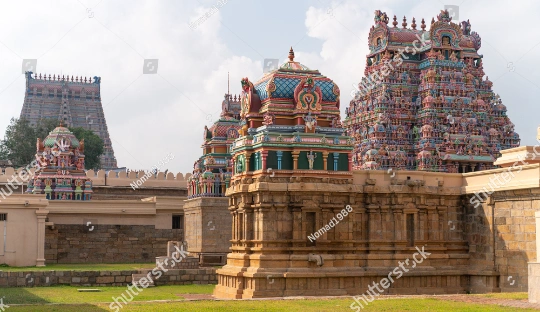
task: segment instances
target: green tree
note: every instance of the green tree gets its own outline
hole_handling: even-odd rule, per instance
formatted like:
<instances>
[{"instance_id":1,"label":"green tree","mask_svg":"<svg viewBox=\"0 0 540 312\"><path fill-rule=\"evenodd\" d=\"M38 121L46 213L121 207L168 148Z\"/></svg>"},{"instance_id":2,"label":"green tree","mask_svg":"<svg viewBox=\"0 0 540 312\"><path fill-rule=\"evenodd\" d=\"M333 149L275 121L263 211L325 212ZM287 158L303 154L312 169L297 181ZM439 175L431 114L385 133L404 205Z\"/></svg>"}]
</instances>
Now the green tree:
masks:
<instances>
[{"instance_id":1,"label":"green tree","mask_svg":"<svg viewBox=\"0 0 540 312\"><path fill-rule=\"evenodd\" d=\"M43 139L55 128L60 124L57 119L42 119L33 127L29 121L23 118L12 118L9 125L6 130L3 140L0 141L0 159L10 160L15 167L19 167L26 166L34 160L37 147L36 144L38 138ZM85 148L84 152L85 158L85 165L86 169L100 169L100 157L104 150L104 144L100 137L91 131L80 127L70 129L80 142L84 138Z\"/></svg>"},{"instance_id":2,"label":"green tree","mask_svg":"<svg viewBox=\"0 0 540 312\"><path fill-rule=\"evenodd\" d=\"M27 166L34 158L36 151L36 142L38 137L43 138L58 125L58 120L46 119L41 120L34 126L31 125L29 121L23 118L20 119L12 118L5 132L4 139L0 141L0 158L10 160L15 167Z\"/></svg>"},{"instance_id":3,"label":"green tree","mask_svg":"<svg viewBox=\"0 0 540 312\"><path fill-rule=\"evenodd\" d=\"M6 130L4 138L0 144L0 157L7 160L10 160L15 167L25 166L33 160L36 149L36 138L34 129L27 120L23 119L12 118Z\"/></svg>"},{"instance_id":4,"label":"green tree","mask_svg":"<svg viewBox=\"0 0 540 312\"><path fill-rule=\"evenodd\" d=\"M85 129L81 127L74 128L68 128L80 141L84 139L85 168L88 169L98 169L101 167L100 162L100 157L104 151L104 143L102 139L97 135L93 131Z\"/></svg>"}]
</instances>

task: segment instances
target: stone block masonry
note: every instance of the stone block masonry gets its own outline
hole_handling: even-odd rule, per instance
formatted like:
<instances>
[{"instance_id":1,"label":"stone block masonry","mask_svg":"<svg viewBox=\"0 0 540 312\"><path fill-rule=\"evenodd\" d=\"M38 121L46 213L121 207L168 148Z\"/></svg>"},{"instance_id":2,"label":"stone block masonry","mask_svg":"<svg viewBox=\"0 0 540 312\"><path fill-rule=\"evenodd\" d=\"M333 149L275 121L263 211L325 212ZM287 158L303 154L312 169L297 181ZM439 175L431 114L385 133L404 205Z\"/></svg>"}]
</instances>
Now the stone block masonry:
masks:
<instances>
[{"instance_id":1,"label":"stone block masonry","mask_svg":"<svg viewBox=\"0 0 540 312\"><path fill-rule=\"evenodd\" d=\"M132 274L147 274L150 270L130 270L128 271L35 271L13 272L6 272L0 271L0 287L23 287L64 285L88 287L105 286L126 286L132 282ZM206 268L204 269L193 269L169 270L163 274L160 278L154 281L156 286L167 285L208 284L217 284L217 276L214 268Z\"/></svg>"},{"instance_id":2,"label":"stone block masonry","mask_svg":"<svg viewBox=\"0 0 540 312\"><path fill-rule=\"evenodd\" d=\"M154 262L156 257L161 256L167 253L167 242L173 240L183 240L183 229L157 229L152 225L97 225L91 232L86 225L55 225L54 230L48 228L46 232L45 255L46 263L143 263Z\"/></svg>"},{"instance_id":3,"label":"stone block masonry","mask_svg":"<svg viewBox=\"0 0 540 312\"><path fill-rule=\"evenodd\" d=\"M534 188L525 190L511 190L496 192L491 195L489 199L476 209L471 206L467 207L464 221L466 236L469 242L469 254L471 258L470 264L472 269L482 269L493 268L500 273L499 286L502 292L526 292L529 286L529 262L535 262L537 254L535 227L535 213L540 212L540 188ZM482 288L472 292L483 292Z\"/></svg>"},{"instance_id":4,"label":"stone block masonry","mask_svg":"<svg viewBox=\"0 0 540 312\"><path fill-rule=\"evenodd\" d=\"M528 294L529 302L534 303L540 303L540 235L539 237L540 231L540 211L535 213L536 227L536 235L537 253L536 262L530 262L528 265L528 286L529 284Z\"/></svg>"}]
</instances>

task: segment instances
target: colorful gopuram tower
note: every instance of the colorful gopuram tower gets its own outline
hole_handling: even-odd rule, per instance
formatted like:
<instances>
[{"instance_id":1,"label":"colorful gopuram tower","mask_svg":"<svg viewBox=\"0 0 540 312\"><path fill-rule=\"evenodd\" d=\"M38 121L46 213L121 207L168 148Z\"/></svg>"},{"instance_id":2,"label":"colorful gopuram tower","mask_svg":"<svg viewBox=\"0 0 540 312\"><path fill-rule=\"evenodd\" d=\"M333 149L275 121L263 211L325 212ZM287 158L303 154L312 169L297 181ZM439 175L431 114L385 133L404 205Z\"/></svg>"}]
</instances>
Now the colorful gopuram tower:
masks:
<instances>
[{"instance_id":1,"label":"colorful gopuram tower","mask_svg":"<svg viewBox=\"0 0 540 312\"><path fill-rule=\"evenodd\" d=\"M241 113L241 124L240 137L234 141L231 151L234 163L234 173L226 193L229 200L228 210L232 215L232 247L227 257L227 265L218 271L218 283L213 295L222 298L246 298L295 295L304 292L300 288L287 290L284 284L297 283L302 279L306 284L306 275L332 273L320 268L323 259L311 253L328 253L328 248L343 247L309 240L308 236L318 230L327 217L333 217L350 202L353 175L350 170L352 145L352 139L346 135L340 121L340 90L332 80L294 60L294 53L291 47L289 60L254 83L247 78L242 78ZM289 273L287 280L281 278L274 285L272 277L283 277Z\"/></svg>"},{"instance_id":2,"label":"colorful gopuram tower","mask_svg":"<svg viewBox=\"0 0 540 312\"><path fill-rule=\"evenodd\" d=\"M33 126L41 119L52 119L61 121L67 127L80 127L91 130L104 141L104 153L100 156L101 168L112 169L117 168L117 164L109 134L101 100L100 85L101 77L78 77L69 76L33 74L32 72L26 72L26 88L24 101L20 117L28 120Z\"/></svg>"},{"instance_id":3,"label":"colorful gopuram tower","mask_svg":"<svg viewBox=\"0 0 540 312\"><path fill-rule=\"evenodd\" d=\"M423 18L419 30L414 17L409 29L405 16L400 29L395 15L391 27L386 13L376 10L375 15L375 25L371 28L368 41L370 51L366 60L365 76L354 93L355 97L346 110L344 125L355 140L353 163L355 169L380 169L415 170L458 173L496 168L493 163L500 155L499 151L519 146L520 140L501 100L492 90L492 82L485 75L482 64L482 55L478 54L481 44L481 37L471 29L470 21L463 21L460 25L452 22L448 11L442 11L427 29Z\"/></svg>"},{"instance_id":4,"label":"colorful gopuram tower","mask_svg":"<svg viewBox=\"0 0 540 312\"><path fill-rule=\"evenodd\" d=\"M319 70L312 70L294 60L294 52L291 47L288 60L278 69L268 73L254 84L246 78L242 79L241 115L242 121L241 137L234 142L232 150L235 167L235 174L237 179L244 175L253 176L272 170L272 176L279 175L291 176L296 173L320 175L331 174L336 175L343 174L350 169L349 162L351 139L344 135L344 130L341 126L339 106L340 102L340 92L338 86L330 79L320 74Z\"/></svg>"},{"instance_id":5,"label":"colorful gopuram tower","mask_svg":"<svg viewBox=\"0 0 540 312\"><path fill-rule=\"evenodd\" d=\"M45 194L47 199L52 200L91 200L92 191L92 180L86 176L84 164L84 140L79 141L69 129L61 125L49 133L45 140L37 139L37 151L35 157L40 166L28 184L27 192L34 194Z\"/></svg>"},{"instance_id":6,"label":"colorful gopuram tower","mask_svg":"<svg viewBox=\"0 0 540 312\"><path fill-rule=\"evenodd\" d=\"M218 120L209 128L205 125L203 136L203 154L194 164L193 175L188 178L188 198L205 197L221 197L225 196L225 189L228 187L232 173L232 164L230 148L235 139L239 137L240 121L240 96L234 95L226 93L222 102L222 111Z\"/></svg>"}]
</instances>

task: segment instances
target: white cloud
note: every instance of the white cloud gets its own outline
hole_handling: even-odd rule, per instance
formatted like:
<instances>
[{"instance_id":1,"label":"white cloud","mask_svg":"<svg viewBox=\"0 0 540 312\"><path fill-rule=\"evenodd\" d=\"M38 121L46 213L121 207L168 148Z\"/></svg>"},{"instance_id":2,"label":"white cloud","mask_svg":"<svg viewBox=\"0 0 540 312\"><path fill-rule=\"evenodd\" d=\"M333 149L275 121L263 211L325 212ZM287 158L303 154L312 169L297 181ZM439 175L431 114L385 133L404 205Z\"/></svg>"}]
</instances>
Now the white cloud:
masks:
<instances>
[{"instance_id":1,"label":"white cloud","mask_svg":"<svg viewBox=\"0 0 540 312\"><path fill-rule=\"evenodd\" d=\"M174 163L168 164L170 171L191 172L193 161L201 155L202 132L205 124L210 124L207 114L212 114L212 120L218 119L223 95L227 90L227 71L231 72L231 93L239 93L240 79L247 75L255 77L261 74L261 64L246 57L233 55L219 36L221 12L215 12L195 30L188 28L188 21L195 20L210 10L211 4L207 7L192 4L148 1L130 2L130 6L114 1L104 1L92 10L94 16L89 19L87 9L79 3L65 1L60 5L20 3L11 2L9 10L2 11L0 27L13 29L13 32L0 34L0 39L8 48L0 46L4 70L0 75L0 88L7 85L15 78L20 77L0 98L4 113L0 121L0 129L5 129L11 116L19 116L22 105L24 90L24 77L20 74L22 60L8 49L26 58L36 58L50 49L44 56L38 59L38 73L59 73L102 77L102 98L109 131L119 165L135 169L150 168L170 152L176 155ZM144 58L155 58L159 60L158 75L142 75L143 62ZM93 7L96 3L88 3L88 7Z\"/></svg>"}]
</instances>

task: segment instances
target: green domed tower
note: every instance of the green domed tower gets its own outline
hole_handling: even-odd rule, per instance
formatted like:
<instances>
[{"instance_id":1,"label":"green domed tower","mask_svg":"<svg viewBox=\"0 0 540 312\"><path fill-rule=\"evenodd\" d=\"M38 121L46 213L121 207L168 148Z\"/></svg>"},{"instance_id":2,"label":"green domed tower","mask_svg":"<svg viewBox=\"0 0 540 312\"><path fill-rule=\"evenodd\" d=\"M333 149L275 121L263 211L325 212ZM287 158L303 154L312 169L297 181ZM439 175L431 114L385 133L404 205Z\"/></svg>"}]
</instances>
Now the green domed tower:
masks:
<instances>
[{"instance_id":1,"label":"green domed tower","mask_svg":"<svg viewBox=\"0 0 540 312\"><path fill-rule=\"evenodd\" d=\"M33 178L29 182L27 193L46 194L46 198L50 200L90 200L92 192L92 181L86 176L84 164L84 140L79 141L69 129L61 125L56 128L42 141L38 138L37 145L36 161L40 164Z\"/></svg>"}]
</instances>

